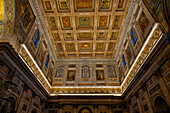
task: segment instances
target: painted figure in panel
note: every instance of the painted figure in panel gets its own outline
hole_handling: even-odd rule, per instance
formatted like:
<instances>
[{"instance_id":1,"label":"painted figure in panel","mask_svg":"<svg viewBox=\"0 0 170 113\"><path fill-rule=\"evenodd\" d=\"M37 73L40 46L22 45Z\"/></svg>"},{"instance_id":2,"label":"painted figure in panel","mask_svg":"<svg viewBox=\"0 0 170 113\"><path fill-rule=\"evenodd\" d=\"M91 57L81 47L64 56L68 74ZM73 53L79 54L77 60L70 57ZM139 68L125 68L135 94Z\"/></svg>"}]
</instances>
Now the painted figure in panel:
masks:
<instances>
[{"instance_id":1,"label":"painted figure in panel","mask_svg":"<svg viewBox=\"0 0 170 113\"><path fill-rule=\"evenodd\" d=\"M104 80L104 70L96 70L97 78L97 80Z\"/></svg>"}]
</instances>

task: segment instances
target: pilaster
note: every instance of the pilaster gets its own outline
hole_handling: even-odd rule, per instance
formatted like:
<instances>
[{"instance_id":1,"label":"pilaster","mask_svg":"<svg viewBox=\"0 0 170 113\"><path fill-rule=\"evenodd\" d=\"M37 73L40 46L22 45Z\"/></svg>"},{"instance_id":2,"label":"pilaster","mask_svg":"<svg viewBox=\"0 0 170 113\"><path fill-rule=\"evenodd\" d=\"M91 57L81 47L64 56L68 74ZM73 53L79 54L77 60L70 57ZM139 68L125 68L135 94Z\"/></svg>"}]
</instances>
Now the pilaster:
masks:
<instances>
[{"instance_id":1,"label":"pilaster","mask_svg":"<svg viewBox=\"0 0 170 113\"><path fill-rule=\"evenodd\" d=\"M76 65L76 71L75 82L75 86L78 86L79 82L79 76L81 76L81 73L79 69L80 66L78 65Z\"/></svg>"},{"instance_id":2,"label":"pilaster","mask_svg":"<svg viewBox=\"0 0 170 113\"><path fill-rule=\"evenodd\" d=\"M98 105L94 105L94 113L98 113Z\"/></svg>"},{"instance_id":3,"label":"pilaster","mask_svg":"<svg viewBox=\"0 0 170 113\"><path fill-rule=\"evenodd\" d=\"M109 105L109 113L112 113L112 105Z\"/></svg>"},{"instance_id":4,"label":"pilaster","mask_svg":"<svg viewBox=\"0 0 170 113\"><path fill-rule=\"evenodd\" d=\"M64 67L63 80L63 86L66 86L67 77L68 65L65 65Z\"/></svg>"},{"instance_id":5,"label":"pilaster","mask_svg":"<svg viewBox=\"0 0 170 113\"><path fill-rule=\"evenodd\" d=\"M106 86L109 86L109 81L108 70L107 65L104 65L104 69L105 81Z\"/></svg>"},{"instance_id":6,"label":"pilaster","mask_svg":"<svg viewBox=\"0 0 170 113\"><path fill-rule=\"evenodd\" d=\"M142 88L144 92L144 96L146 100L147 105L150 113L154 113L153 110L153 108L151 102L149 98L148 92L146 86L146 84L143 84Z\"/></svg>"},{"instance_id":7,"label":"pilaster","mask_svg":"<svg viewBox=\"0 0 170 113\"><path fill-rule=\"evenodd\" d=\"M141 103L139 99L139 96L137 92L135 95L137 100L138 106L140 113L143 113Z\"/></svg>"},{"instance_id":8,"label":"pilaster","mask_svg":"<svg viewBox=\"0 0 170 113\"><path fill-rule=\"evenodd\" d=\"M157 70L155 73L155 75L157 78L160 86L164 95L169 106L170 106L170 91L168 89L167 85L166 85L161 73L160 70Z\"/></svg>"},{"instance_id":9,"label":"pilaster","mask_svg":"<svg viewBox=\"0 0 170 113\"><path fill-rule=\"evenodd\" d=\"M93 75L92 76L93 86L96 86L97 85L96 80L96 74L95 70L96 72L96 68L95 64L92 65L92 69L93 73L92 71Z\"/></svg>"},{"instance_id":10,"label":"pilaster","mask_svg":"<svg viewBox=\"0 0 170 113\"><path fill-rule=\"evenodd\" d=\"M59 113L62 113L63 111L63 105L59 105Z\"/></svg>"},{"instance_id":11,"label":"pilaster","mask_svg":"<svg viewBox=\"0 0 170 113\"><path fill-rule=\"evenodd\" d=\"M73 105L74 112L72 113L77 113L77 105Z\"/></svg>"}]
</instances>

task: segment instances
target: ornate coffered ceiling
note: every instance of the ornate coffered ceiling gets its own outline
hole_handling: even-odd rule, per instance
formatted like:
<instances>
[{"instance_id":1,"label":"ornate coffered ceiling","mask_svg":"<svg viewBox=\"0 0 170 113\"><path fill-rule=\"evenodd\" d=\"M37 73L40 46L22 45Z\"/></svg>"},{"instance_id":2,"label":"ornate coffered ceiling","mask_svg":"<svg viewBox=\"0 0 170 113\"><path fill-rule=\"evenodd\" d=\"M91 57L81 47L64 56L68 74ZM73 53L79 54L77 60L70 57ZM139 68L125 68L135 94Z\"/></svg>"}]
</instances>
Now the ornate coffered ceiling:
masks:
<instances>
[{"instance_id":1,"label":"ornate coffered ceiling","mask_svg":"<svg viewBox=\"0 0 170 113\"><path fill-rule=\"evenodd\" d=\"M122 31L131 1L132 0L38 0L38 3L49 34L56 53L58 59L83 58L114 58Z\"/></svg>"}]
</instances>

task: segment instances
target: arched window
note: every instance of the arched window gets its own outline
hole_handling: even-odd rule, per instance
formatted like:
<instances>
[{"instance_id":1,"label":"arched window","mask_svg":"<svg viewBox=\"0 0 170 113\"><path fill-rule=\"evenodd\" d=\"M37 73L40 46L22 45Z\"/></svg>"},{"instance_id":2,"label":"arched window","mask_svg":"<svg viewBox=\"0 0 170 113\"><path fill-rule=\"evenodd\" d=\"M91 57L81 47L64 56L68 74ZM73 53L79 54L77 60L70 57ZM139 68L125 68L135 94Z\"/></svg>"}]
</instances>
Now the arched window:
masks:
<instances>
[{"instance_id":1,"label":"arched window","mask_svg":"<svg viewBox=\"0 0 170 113\"><path fill-rule=\"evenodd\" d=\"M122 58L123 68L127 67L126 66L126 62L124 54L122 54Z\"/></svg>"},{"instance_id":2,"label":"arched window","mask_svg":"<svg viewBox=\"0 0 170 113\"><path fill-rule=\"evenodd\" d=\"M35 32L32 38L33 43L36 48L38 47L38 45L40 38L40 34L38 29L36 30L35 31Z\"/></svg>"},{"instance_id":3,"label":"arched window","mask_svg":"<svg viewBox=\"0 0 170 113\"><path fill-rule=\"evenodd\" d=\"M155 109L154 113L170 113L170 109L166 101L164 101L166 100L161 97L159 96L155 98L154 105Z\"/></svg>"},{"instance_id":4,"label":"arched window","mask_svg":"<svg viewBox=\"0 0 170 113\"><path fill-rule=\"evenodd\" d=\"M50 58L48 53L46 60L45 65L48 69L49 65Z\"/></svg>"},{"instance_id":5,"label":"arched window","mask_svg":"<svg viewBox=\"0 0 170 113\"><path fill-rule=\"evenodd\" d=\"M134 28L131 28L130 34L133 45L134 47L136 45L138 38L137 34Z\"/></svg>"},{"instance_id":6,"label":"arched window","mask_svg":"<svg viewBox=\"0 0 170 113\"><path fill-rule=\"evenodd\" d=\"M82 67L82 78L90 78L90 71L89 66L86 66L86 65Z\"/></svg>"},{"instance_id":7,"label":"arched window","mask_svg":"<svg viewBox=\"0 0 170 113\"><path fill-rule=\"evenodd\" d=\"M115 67L113 66L109 66L108 68L108 72L109 78L116 78L117 76L116 77Z\"/></svg>"},{"instance_id":8,"label":"arched window","mask_svg":"<svg viewBox=\"0 0 170 113\"><path fill-rule=\"evenodd\" d=\"M57 70L56 77L63 77L64 69L64 67L62 66L58 67Z\"/></svg>"}]
</instances>

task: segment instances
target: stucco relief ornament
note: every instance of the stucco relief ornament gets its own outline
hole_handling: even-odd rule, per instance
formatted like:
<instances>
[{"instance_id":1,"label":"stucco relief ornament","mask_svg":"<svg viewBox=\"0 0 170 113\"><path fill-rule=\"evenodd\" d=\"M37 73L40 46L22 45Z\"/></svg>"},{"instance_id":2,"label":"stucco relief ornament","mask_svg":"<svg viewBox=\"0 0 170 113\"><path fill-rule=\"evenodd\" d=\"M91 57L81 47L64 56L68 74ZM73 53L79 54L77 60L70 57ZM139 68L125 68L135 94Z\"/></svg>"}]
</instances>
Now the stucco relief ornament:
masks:
<instances>
[{"instance_id":1,"label":"stucco relief ornament","mask_svg":"<svg viewBox=\"0 0 170 113\"><path fill-rule=\"evenodd\" d=\"M158 29L156 29L153 34L154 39L155 38L159 38L161 34L161 31Z\"/></svg>"}]
</instances>

